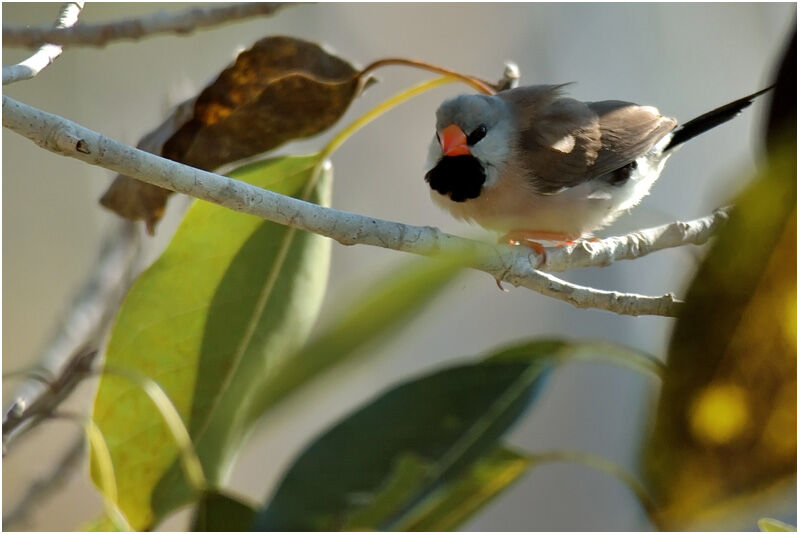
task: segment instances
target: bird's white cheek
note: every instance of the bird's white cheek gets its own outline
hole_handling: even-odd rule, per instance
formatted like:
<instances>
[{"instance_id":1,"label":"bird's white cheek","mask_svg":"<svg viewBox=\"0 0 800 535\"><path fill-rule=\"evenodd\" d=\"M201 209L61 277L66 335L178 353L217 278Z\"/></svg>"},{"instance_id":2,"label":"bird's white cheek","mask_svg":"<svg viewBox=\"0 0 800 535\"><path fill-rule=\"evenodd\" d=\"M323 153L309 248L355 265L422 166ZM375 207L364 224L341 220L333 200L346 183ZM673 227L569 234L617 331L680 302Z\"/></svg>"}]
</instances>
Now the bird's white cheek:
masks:
<instances>
[{"instance_id":1,"label":"bird's white cheek","mask_svg":"<svg viewBox=\"0 0 800 535\"><path fill-rule=\"evenodd\" d=\"M510 153L508 139L509 141L509 134L506 127L502 126L498 126L480 142L472 148L472 154L481 162L486 174L486 180L483 187L490 188L496 184L506 165Z\"/></svg>"},{"instance_id":2,"label":"bird's white cheek","mask_svg":"<svg viewBox=\"0 0 800 535\"><path fill-rule=\"evenodd\" d=\"M484 183L484 188L491 188L498 182L499 178L500 171L497 167L492 165L488 165L484 162L481 162L484 168L486 175L486 180Z\"/></svg>"}]
</instances>

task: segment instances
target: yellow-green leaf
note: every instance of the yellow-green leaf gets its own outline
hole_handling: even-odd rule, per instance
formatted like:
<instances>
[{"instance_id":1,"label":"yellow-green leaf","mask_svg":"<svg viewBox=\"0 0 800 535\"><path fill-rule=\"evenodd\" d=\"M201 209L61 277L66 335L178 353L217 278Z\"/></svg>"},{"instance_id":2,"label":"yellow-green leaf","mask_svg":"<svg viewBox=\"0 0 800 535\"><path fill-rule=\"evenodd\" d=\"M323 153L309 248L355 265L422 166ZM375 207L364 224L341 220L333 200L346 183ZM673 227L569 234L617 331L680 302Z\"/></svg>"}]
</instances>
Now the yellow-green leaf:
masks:
<instances>
[{"instance_id":1,"label":"yellow-green leaf","mask_svg":"<svg viewBox=\"0 0 800 535\"><path fill-rule=\"evenodd\" d=\"M324 292L329 264L330 241L319 236L294 230L206 202L194 202L165 252L133 285L117 317L107 349L106 363L120 369L132 369L156 381L171 399L187 427L210 484L220 484L244 434L252 422L250 410L268 380L268 373L303 344L316 318ZM105 375L99 385L93 416L107 440L116 475L120 508L137 530L152 527L159 518L194 497L176 461L177 447L158 410L138 387L117 376ZM283 194L298 196L306 189L318 156L274 158L239 168L231 176ZM329 201L332 175L326 170L310 194L310 201L325 204Z\"/></svg>"},{"instance_id":2,"label":"yellow-green leaf","mask_svg":"<svg viewBox=\"0 0 800 535\"><path fill-rule=\"evenodd\" d=\"M449 255L443 255L435 260L419 259L407 262L385 274L349 305L345 306L335 322L290 358L285 359L271 371L270 388L261 390L258 402L254 406L255 413L252 417L257 417L303 383L344 359L363 355L363 349L383 340L406 325L420 310L438 296L469 262L472 257L469 253Z\"/></svg>"},{"instance_id":3,"label":"yellow-green leaf","mask_svg":"<svg viewBox=\"0 0 800 535\"><path fill-rule=\"evenodd\" d=\"M451 531L456 529L520 478L534 464L535 460L503 447L498 447L478 459L452 482L431 498L419 512L398 529L404 531Z\"/></svg>"},{"instance_id":4,"label":"yellow-green leaf","mask_svg":"<svg viewBox=\"0 0 800 535\"><path fill-rule=\"evenodd\" d=\"M763 518L758 520L758 526L761 532L796 532L797 528L791 525L772 518Z\"/></svg>"},{"instance_id":5,"label":"yellow-green leaf","mask_svg":"<svg viewBox=\"0 0 800 535\"><path fill-rule=\"evenodd\" d=\"M699 522L730 517L730 511L741 512L761 494L796 477L796 397L797 393L796 304L796 157L794 144L774 154L755 181L738 197L729 222L718 237L688 291L686 306L676 325L669 348L668 363L654 429L645 458L647 472L661 510L660 521L666 528L677 529ZM751 510L753 524L758 511Z\"/></svg>"}]
</instances>

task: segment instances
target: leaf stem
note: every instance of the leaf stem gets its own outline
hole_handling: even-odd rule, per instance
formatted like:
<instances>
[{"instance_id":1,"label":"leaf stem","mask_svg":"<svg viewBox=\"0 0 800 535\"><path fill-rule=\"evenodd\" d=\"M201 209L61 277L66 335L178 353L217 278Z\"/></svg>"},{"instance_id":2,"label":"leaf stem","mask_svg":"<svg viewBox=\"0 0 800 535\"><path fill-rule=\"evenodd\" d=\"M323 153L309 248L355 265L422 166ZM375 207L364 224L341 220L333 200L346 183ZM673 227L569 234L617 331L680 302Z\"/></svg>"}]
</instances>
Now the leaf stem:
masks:
<instances>
[{"instance_id":1,"label":"leaf stem","mask_svg":"<svg viewBox=\"0 0 800 535\"><path fill-rule=\"evenodd\" d=\"M458 81L455 77L445 76L420 83L405 90L384 101L361 116L337 133L319 153L319 159L306 186L301 194L300 199L306 200L308 196L317 183L321 172L327 163L330 156L348 139L357 131L372 121L398 105L422 93L440 86Z\"/></svg>"},{"instance_id":2,"label":"leaf stem","mask_svg":"<svg viewBox=\"0 0 800 535\"><path fill-rule=\"evenodd\" d=\"M2 374L2 381L20 379L31 379L47 385L52 381L53 378L45 377L44 373L48 370L38 369L38 367L31 369L13 370Z\"/></svg>"},{"instance_id":3,"label":"leaf stem","mask_svg":"<svg viewBox=\"0 0 800 535\"><path fill-rule=\"evenodd\" d=\"M194 449L190 435L183 422L182 418L167 394L157 382L131 369L124 369L107 365L98 373L115 375L130 381L139 387L151 400L159 412L173 437L178 448L179 459L189 483L197 492L204 492L208 487L201 462Z\"/></svg>"},{"instance_id":4,"label":"leaf stem","mask_svg":"<svg viewBox=\"0 0 800 535\"><path fill-rule=\"evenodd\" d=\"M604 341L576 343L572 348L572 353L564 357L555 357L563 362L577 361L604 362L628 368L644 375L650 374L663 381L666 370L666 365L656 357L645 352L612 342Z\"/></svg>"},{"instance_id":5,"label":"leaf stem","mask_svg":"<svg viewBox=\"0 0 800 535\"><path fill-rule=\"evenodd\" d=\"M603 472L614 477L625 484L635 495L650 519L655 523L657 508L645 486L635 477L626 470L617 464L600 456L585 452L564 450L545 451L545 452L522 454L533 463L540 464L551 462L564 462L580 464L598 471Z\"/></svg>"},{"instance_id":6,"label":"leaf stem","mask_svg":"<svg viewBox=\"0 0 800 535\"><path fill-rule=\"evenodd\" d=\"M359 73L359 77L363 79L369 73L383 66L396 65L404 65L429 71L444 75L461 81L472 87L482 94L494 95L497 91L495 85L476 77L464 74L419 60L403 58L383 58L370 64Z\"/></svg>"},{"instance_id":7,"label":"leaf stem","mask_svg":"<svg viewBox=\"0 0 800 535\"><path fill-rule=\"evenodd\" d=\"M451 75L438 78L426 81L411 87L391 97L361 116L337 133L322 150L320 153L320 160L324 161L358 130L373 120L400 104L422 93L445 84L452 83L459 80Z\"/></svg>"},{"instance_id":8,"label":"leaf stem","mask_svg":"<svg viewBox=\"0 0 800 535\"><path fill-rule=\"evenodd\" d=\"M118 506L118 498L116 480L111 455L102 432L92 419L79 414L63 411L52 413L51 418L68 420L77 423L83 427L91 447L100 477L100 493L102 497L106 514L113 524L115 528L121 531L133 531L127 519Z\"/></svg>"}]
</instances>

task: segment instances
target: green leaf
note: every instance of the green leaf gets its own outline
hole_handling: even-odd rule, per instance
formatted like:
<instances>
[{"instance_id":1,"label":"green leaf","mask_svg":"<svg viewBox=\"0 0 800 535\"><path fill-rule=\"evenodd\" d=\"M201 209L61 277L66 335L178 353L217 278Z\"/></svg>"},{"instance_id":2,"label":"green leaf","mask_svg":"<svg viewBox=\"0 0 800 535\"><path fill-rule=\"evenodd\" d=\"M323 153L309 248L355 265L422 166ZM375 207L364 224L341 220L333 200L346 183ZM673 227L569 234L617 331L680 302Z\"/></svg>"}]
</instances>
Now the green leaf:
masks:
<instances>
[{"instance_id":1,"label":"green leaf","mask_svg":"<svg viewBox=\"0 0 800 535\"><path fill-rule=\"evenodd\" d=\"M117 369L131 369L155 380L171 399L186 425L211 485L220 484L252 420L250 410L269 381L269 373L304 343L319 311L327 278L331 241L319 236L298 231L202 201L194 201L164 254L134 283L115 321L105 360ZM101 379L94 407L94 418L106 438L116 474L120 507L136 529L151 528L159 518L193 498L194 491L188 487L176 461L177 447L155 406L139 388L122 378L107 375ZM286 195L299 196L307 187L318 156L275 158L236 169L231 176ZM325 171L308 199L325 205L329 200L332 175Z\"/></svg>"},{"instance_id":2,"label":"green leaf","mask_svg":"<svg viewBox=\"0 0 800 535\"><path fill-rule=\"evenodd\" d=\"M347 418L314 442L287 473L269 505L261 512L256 525L260 529L351 529L436 530L456 527L519 477L531 463L543 461L534 455L525 457L493 446L517 415L533 400L544 371L558 364L575 361L599 361L628 367L640 373L659 375L663 366L653 357L625 347L603 342L571 342L559 340L539 340L513 345L487 355L479 364L451 369L399 386ZM354 344L360 329L352 329Z\"/></svg>"},{"instance_id":3,"label":"green leaf","mask_svg":"<svg viewBox=\"0 0 800 535\"><path fill-rule=\"evenodd\" d=\"M113 532L118 530L106 513L102 513L95 518L79 526L77 531L84 532Z\"/></svg>"},{"instance_id":4,"label":"green leaf","mask_svg":"<svg viewBox=\"0 0 800 535\"><path fill-rule=\"evenodd\" d=\"M730 517L732 512L749 510L755 522L755 500L776 485L795 480L796 468L797 351L796 346L796 150L793 143L782 151L776 151L754 180L737 199L728 224L721 231L689 288L685 308L676 323L669 348L667 368L653 432L646 446L645 469L660 508L660 522L667 529L683 529L702 520L712 522Z\"/></svg>"},{"instance_id":5,"label":"green leaf","mask_svg":"<svg viewBox=\"0 0 800 535\"><path fill-rule=\"evenodd\" d=\"M199 532L209 532L228 531L238 532L249 531L252 525L256 511L253 507L237 499L216 491L210 491L203 494L198 504L193 517L190 531Z\"/></svg>"},{"instance_id":6,"label":"green leaf","mask_svg":"<svg viewBox=\"0 0 800 535\"><path fill-rule=\"evenodd\" d=\"M456 529L525 474L535 461L530 458L503 447L498 447L477 459L462 473L441 491L435 494L425 507L397 529L404 531L451 531Z\"/></svg>"},{"instance_id":7,"label":"green leaf","mask_svg":"<svg viewBox=\"0 0 800 535\"><path fill-rule=\"evenodd\" d=\"M413 519L439 491L470 469L475 461L494 448L498 439L526 408L539 391L549 366L539 358L532 362L482 362L445 369L394 388L346 418L313 442L300 456L285 476L268 506L259 515L255 527L260 530L275 530L400 529Z\"/></svg>"},{"instance_id":8,"label":"green leaf","mask_svg":"<svg viewBox=\"0 0 800 535\"><path fill-rule=\"evenodd\" d=\"M791 525L772 518L763 518L758 520L758 526L761 532L797 532L797 528Z\"/></svg>"},{"instance_id":9,"label":"green leaf","mask_svg":"<svg viewBox=\"0 0 800 535\"><path fill-rule=\"evenodd\" d=\"M374 284L348 306L343 307L338 319L320 335L274 369L269 379L270 388L261 390L259 400L254 406L254 418L281 400L295 389L339 362L363 354L363 350L387 338L402 328L453 281L464 266L469 264L471 255L443 255L434 260L426 259L415 259L391 271Z\"/></svg>"}]
</instances>

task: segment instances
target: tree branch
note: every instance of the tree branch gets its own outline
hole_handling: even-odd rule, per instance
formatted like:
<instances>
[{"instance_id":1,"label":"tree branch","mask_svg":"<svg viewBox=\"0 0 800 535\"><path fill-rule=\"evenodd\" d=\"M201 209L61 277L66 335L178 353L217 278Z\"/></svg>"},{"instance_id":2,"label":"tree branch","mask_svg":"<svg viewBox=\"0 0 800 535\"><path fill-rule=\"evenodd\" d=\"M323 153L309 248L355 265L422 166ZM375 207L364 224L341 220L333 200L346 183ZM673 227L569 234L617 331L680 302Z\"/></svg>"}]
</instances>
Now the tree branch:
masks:
<instances>
[{"instance_id":1,"label":"tree branch","mask_svg":"<svg viewBox=\"0 0 800 535\"><path fill-rule=\"evenodd\" d=\"M570 303L581 308L597 308L621 314L675 316L681 303L671 294L655 297L598 290L569 283L535 269L542 261L541 257L528 248L489 244L446 234L435 228L406 225L324 207L282 195L230 178L186 166L125 145L58 116L37 109L3 96L3 126L28 138L47 150L97 165L140 180L281 224L327 236L345 245L366 244L428 256L444 253L477 253L478 258L470 267L489 273L499 281L503 280ZM552 248L546 251L547 255L569 254ZM655 249L646 247L640 250L639 256ZM609 256L598 255L594 256L606 263ZM619 257L634 258L632 247L630 252ZM560 261L561 268L569 263Z\"/></svg>"},{"instance_id":2,"label":"tree branch","mask_svg":"<svg viewBox=\"0 0 800 535\"><path fill-rule=\"evenodd\" d=\"M51 416L58 407L74 390L77 385L91 372L92 366L97 354L96 350L81 350L72 355L59 375L51 381L44 381L44 377L37 376L39 381L45 385L45 390L39 395L31 400L19 397L15 400L4 415L2 427L3 441L3 455L12 437L18 437L27 430L31 429L38 423Z\"/></svg>"},{"instance_id":3,"label":"tree branch","mask_svg":"<svg viewBox=\"0 0 800 535\"><path fill-rule=\"evenodd\" d=\"M570 245L549 250L545 260L537 267L547 272L556 272L581 267L600 267L607 266L618 260L638 258L659 250L690 244L700 245L708 241L728 219L729 206L715 210L711 215L685 222L679 221L656 227L637 231L623 236L611 237L596 241L582 240Z\"/></svg>"},{"instance_id":4,"label":"tree branch","mask_svg":"<svg viewBox=\"0 0 800 535\"><path fill-rule=\"evenodd\" d=\"M46 42L64 45L85 45L101 47L114 40L130 39L134 40L156 34L167 33L188 34L198 29L257 16L270 16L280 8L292 4L282 3L240 3L230 5L196 8L174 13L160 12L138 18L130 18L101 24L81 25L71 29L43 27L3 27L3 45L32 48Z\"/></svg>"},{"instance_id":5,"label":"tree branch","mask_svg":"<svg viewBox=\"0 0 800 535\"><path fill-rule=\"evenodd\" d=\"M3 424L3 451L24 431L34 426L41 416L55 408L79 382L86 367L80 360L87 353L86 348L98 347L110 324L117 308L132 280L141 249L140 232L133 222L123 221L105 237L97 262L81 288L75 296L57 331L53 335L39 358L38 367L55 380L45 384L39 379L28 380L19 386L10 406L4 411Z\"/></svg>"},{"instance_id":6,"label":"tree branch","mask_svg":"<svg viewBox=\"0 0 800 535\"><path fill-rule=\"evenodd\" d=\"M57 58L62 53L62 47L54 44L43 44L38 51L27 59L15 65L2 68L2 84L6 85L18 81L34 77ZM77 21L84 4L83 1L66 3L62 6L54 30L48 27L48 31L62 31L74 25ZM47 41L39 41L38 44Z\"/></svg>"}]
</instances>

